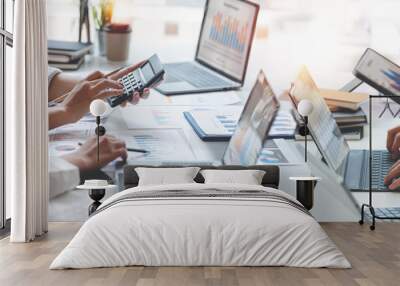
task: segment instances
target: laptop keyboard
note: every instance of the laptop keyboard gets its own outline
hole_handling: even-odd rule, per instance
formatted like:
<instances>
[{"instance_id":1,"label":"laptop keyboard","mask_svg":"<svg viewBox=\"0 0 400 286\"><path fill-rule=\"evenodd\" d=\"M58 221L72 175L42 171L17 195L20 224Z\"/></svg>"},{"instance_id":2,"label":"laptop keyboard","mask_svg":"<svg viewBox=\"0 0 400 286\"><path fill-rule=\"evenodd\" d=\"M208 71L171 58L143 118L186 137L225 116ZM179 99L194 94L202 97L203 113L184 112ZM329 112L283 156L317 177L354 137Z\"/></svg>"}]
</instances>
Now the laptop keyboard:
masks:
<instances>
[{"instance_id":1,"label":"laptop keyboard","mask_svg":"<svg viewBox=\"0 0 400 286\"><path fill-rule=\"evenodd\" d=\"M388 151L382 150L376 150L372 152L372 190L387 190L387 186L384 183L384 178L388 172L391 167L395 162L391 157L391 155ZM365 152L364 166L362 178L362 187L367 190L369 189L369 151Z\"/></svg>"},{"instance_id":2,"label":"laptop keyboard","mask_svg":"<svg viewBox=\"0 0 400 286\"><path fill-rule=\"evenodd\" d=\"M175 81L178 79L185 81L198 88L211 87L230 86L229 82L222 79L193 64L189 63L181 63L177 64L169 64L165 65L166 70L167 74L167 81Z\"/></svg>"}]
</instances>

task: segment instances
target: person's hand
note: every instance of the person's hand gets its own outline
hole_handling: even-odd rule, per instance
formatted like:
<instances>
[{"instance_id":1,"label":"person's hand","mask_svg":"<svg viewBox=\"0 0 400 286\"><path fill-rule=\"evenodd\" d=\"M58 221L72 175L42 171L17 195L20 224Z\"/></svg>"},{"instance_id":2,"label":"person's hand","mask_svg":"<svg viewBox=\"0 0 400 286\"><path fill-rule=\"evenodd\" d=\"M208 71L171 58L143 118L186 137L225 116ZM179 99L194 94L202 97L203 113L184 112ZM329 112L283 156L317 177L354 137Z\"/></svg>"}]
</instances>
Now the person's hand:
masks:
<instances>
[{"instance_id":1,"label":"person's hand","mask_svg":"<svg viewBox=\"0 0 400 286\"><path fill-rule=\"evenodd\" d=\"M392 158L394 159L398 159L400 155L400 126L399 126L389 130L387 133L387 150L392 153Z\"/></svg>"},{"instance_id":2,"label":"person's hand","mask_svg":"<svg viewBox=\"0 0 400 286\"><path fill-rule=\"evenodd\" d=\"M119 79L140 67L144 62L144 61L138 63L122 69L112 74L107 78L118 81ZM150 93L150 89L149 88L145 88L142 93L136 92L133 95L130 101L131 104L136 104L140 101L141 97L143 99L149 98L148 97ZM126 101L121 104L122 108L126 106L128 102Z\"/></svg>"},{"instance_id":3,"label":"person's hand","mask_svg":"<svg viewBox=\"0 0 400 286\"><path fill-rule=\"evenodd\" d=\"M398 159L400 154L400 126L388 130L387 135L387 150L392 153L392 158L394 159ZM398 160L390 169L388 173L385 177L384 179L384 183L388 186L390 190L394 190L400 187L400 160Z\"/></svg>"},{"instance_id":4,"label":"person's hand","mask_svg":"<svg viewBox=\"0 0 400 286\"><path fill-rule=\"evenodd\" d=\"M400 160L398 160L390 169L387 175L384 179L384 183L388 186L390 190L394 190L399 188L400 186Z\"/></svg>"},{"instance_id":5,"label":"person's hand","mask_svg":"<svg viewBox=\"0 0 400 286\"><path fill-rule=\"evenodd\" d=\"M126 149L125 142L122 141L112 136L106 135L100 137L100 145L99 143L100 152L99 161L97 161L97 136L90 137L77 151L63 156L65 160L78 167L80 171L90 171L94 170L99 169L105 166L110 162L118 158L121 158L125 161L128 155Z\"/></svg>"},{"instance_id":6,"label":"person's hand","mask_svg":"<svg viewBox=\"0 0 400 286\"><path fill-rule=\"evenodd\" d=\"M111 96L118 96L123 94L123 86L115 80L109 79L102 77L101 72L95 72L90 75L84 80L80 82L68 93L63 101L62 100L61 107L65 113L64 117L65 116L70 123L77 121L85 115L89 110L90 103L95 99L104 99Z\"/></svg>"}]
</instances>

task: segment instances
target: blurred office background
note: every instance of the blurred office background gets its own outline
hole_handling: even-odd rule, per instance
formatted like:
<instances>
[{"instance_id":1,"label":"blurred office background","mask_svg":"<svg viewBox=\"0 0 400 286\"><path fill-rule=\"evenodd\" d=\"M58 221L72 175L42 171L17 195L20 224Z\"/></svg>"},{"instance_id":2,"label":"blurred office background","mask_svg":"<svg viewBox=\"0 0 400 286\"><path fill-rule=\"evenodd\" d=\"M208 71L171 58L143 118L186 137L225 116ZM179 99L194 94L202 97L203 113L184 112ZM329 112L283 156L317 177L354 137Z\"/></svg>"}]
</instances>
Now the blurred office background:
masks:
<instances>
[{"instance_id":1,"label":"blurred office background","mask_svg":"<svg viewBox=\"0 0 400 286\"><path fill-rule=\"evenodd\" d=\"M319 86L335 88L346 82L355 63L366 47L372 47L397 62L400 57L400 0L339 0L335 1L325 0L257 0L261 6L248 74L248 79L252 78L260 67L264 68L273 86L279 90L287 87L300 65L305 63L311 70ZM131 23L133 30L130 56L132 61L138 60L157 52L163 61L193 59L203 12L204 0L115 0L114 21ZM79 0L48 0L49 39L77 40L79 20ZM92 39L96 41L93 24ZM95 3L100 0L93 0L89 3Z\"/></svg>"}]
</instances>

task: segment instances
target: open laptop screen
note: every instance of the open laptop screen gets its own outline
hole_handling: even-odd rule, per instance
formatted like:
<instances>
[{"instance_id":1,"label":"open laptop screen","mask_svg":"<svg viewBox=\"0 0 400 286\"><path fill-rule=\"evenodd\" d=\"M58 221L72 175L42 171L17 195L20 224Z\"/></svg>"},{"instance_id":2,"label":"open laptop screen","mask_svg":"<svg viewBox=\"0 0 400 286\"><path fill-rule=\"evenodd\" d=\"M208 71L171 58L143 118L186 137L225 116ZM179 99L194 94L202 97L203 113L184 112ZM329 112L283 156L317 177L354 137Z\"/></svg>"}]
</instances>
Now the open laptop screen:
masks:
<instances>
[{"instance_id":1,"label":"open laptop screen","mask_svg":"<svg viewBox=\"0 0 400 286\"><path fill-rule=\"evenodd\" d=\"M232 79L240 82L244 81L245 74L255 28L259 7L257 4L241 0L208 0L206 6L195 59L213 69L217 70Z\"/></svg>"},{"instance_id":2,"label":"open laptop screen","mask_svg":"<svg viewBox=\"0 0 400 286\"><path fill-rule=\"evenodd\" d=\"M300 71L291 91L291 95L295 97L298 102L303 99L307 99L311 101L313 105L313 110L309 117L309 122L308 127L313 138L319 150L330 167L343 179L343 169L345 166L347 156L350 150L347 143L326 103L321 95L320 96L319 90L307 69L304 66Z\"/></svg>"},{"instance_id":3,"label":"open laptop screen","mask_svg":"<svg viewBox=\"0 0 400 286\"><path fill-rule=\"evenodd\" d=\"M261 70L244 107L240 117L235 131L230 140L223 159L223 163L227 165L252 165L256 163L262 148L264 142L268 134L270 128L279 109L279 102L272 90L263 72Z\"/></svg>"}]
</instances>

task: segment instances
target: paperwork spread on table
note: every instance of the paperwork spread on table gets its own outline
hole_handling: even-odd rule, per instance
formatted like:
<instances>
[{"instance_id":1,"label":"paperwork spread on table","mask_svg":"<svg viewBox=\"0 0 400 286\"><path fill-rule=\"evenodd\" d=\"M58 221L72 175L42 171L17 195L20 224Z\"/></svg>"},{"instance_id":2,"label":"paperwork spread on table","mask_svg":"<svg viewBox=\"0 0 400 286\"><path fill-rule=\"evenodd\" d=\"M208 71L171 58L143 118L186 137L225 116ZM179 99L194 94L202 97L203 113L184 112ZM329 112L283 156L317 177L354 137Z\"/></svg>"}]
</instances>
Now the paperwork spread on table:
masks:
<instances>
[{"instance_id":1,"label":"paperwork spread on table","mask_svg":"<svg viewBox=\"0 0 400 286\"><path fill-rule=\"evenodd\" d=\"M86 113L78 122L67 124L51 130L50 129L48 133L51 141L52 136L58 134L65 134L77 132L86 132L87 137L88 136L92 134L93 136L95 131L96 125L96 118L92 115L90 113ZM108 118L112 112L112 110L107 108L107 112L101 118L101 124L104 125L107 121ZM55 140L58 138L54 137L53 139Z\"/></svg>"},{"instance_id":2,"label":"paperwork spread on table","mask_svg":"<svg viewBox=\"0 0 400 286\"><path fill-rule=\"evenodd\" d=\"M64 133L53 134L49 136L49 156L62 156L75 151L79 148L79 142L85 142L89 136L88 131L84 130L80 132L76 131L72 132Z\"/></svg>"},{"instance_id":3,"label":"paperwork spread on table","mask_svg":"<svg viewBox=\"0 0 400 286\"><path fill-rule=\"evenodd\" d=\"M133 161L137 164L139 161L140 163L147 162L184 162L196 160L196 157L186 137L181 129L136 129L134 130L121 131L114 134L114 135L124 140L128 149L133 148L145 149L149 153L128 152L128 162Z\"/></svg>"},{"instance_id":4,"label":"paperwork spread on table","mask_svg":"<svg viewBox=\"0 0 400 286\"><path fill-rule=\"evenodd\" d=\"M121 109L122 116L129 130L130 129L136 129L159 128L181 128L183 120L182 117L182 110L178 108L170 107L167 108L159 106L155 107L145 106L134 106L132 105Z\"/></svg>"},{"instance_id":5,"label":"paperwork spread on table","mask_svg":"<svg viewBox=\"0 0 400 286\"><path fill-rule=\"evenodd\" d=\"M164 96L156 91L152 90L148 98L140 101L138 106L149 106L166 105L189 106L211 106L228 105L237 104L241 102L241 98L239 97L238 93L234 91L220 92L215 92L194 94L173 96Z\"/></svg>"}]
</instances>

